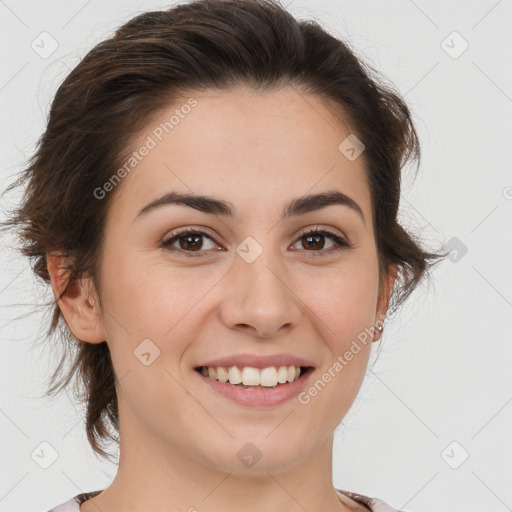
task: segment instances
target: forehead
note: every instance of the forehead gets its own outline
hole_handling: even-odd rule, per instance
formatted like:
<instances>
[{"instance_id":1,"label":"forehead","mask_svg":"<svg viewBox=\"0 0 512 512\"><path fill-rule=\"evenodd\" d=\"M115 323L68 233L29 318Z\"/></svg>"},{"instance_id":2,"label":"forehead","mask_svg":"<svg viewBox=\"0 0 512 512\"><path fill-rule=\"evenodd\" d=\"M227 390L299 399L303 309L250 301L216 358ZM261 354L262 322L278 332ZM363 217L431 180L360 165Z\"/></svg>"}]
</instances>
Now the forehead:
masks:
<instances>
[{"instance_id":1,"label":"forehead","mask_svg":"<svg viewBox=\"0 0 512 512\"><path fill-rule=\"evenodd\" d=\"M141 207L146 202L169 191L194 192L224 198L241 207L264 208L273 203L279 203L279 207L290 199L325 190L337 189L354 198L365 212L365 217L371 217L371 207L364 157L350 161L339 147L351 133L350 125L334 114L333 109L316 96L298 91L293 86L277 90L262 92L250 89L193 91L174 101L173 105L158 112L133 141L129 150L140 153L144 145L150 148L122 181L116 192L121 196L116 200L132 211Z\"/></svg>"}]
</instances>

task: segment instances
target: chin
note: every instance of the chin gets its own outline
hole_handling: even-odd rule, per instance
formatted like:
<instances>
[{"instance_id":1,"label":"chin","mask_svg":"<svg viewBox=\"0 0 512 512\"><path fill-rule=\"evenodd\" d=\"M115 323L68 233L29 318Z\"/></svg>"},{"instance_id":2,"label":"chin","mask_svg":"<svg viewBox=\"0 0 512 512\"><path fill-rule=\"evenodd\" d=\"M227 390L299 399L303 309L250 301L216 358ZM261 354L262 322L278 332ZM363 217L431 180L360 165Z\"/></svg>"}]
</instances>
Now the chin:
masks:
<instances>
[{"instance_id":1,"label":"chin","mask_svg":"<svg viewBox=\"0 0 512 512\"><path fill-rule=\"evenodd\" d=\"M302 436L302 442L287 442L286 435L278 435L274 432L269 437L267 429L256 436L238 436L233 438L225 439L223 443L217 443L212 439L214 450L211 445L204 448L202 455L208 465L212 465L223 472L241 475L268 476L268 472L274 474L288 471L300 464L308 457L308 447L303 444L308 435ZM315 447L310 447L312 451Z\"/></svg>"}]
</instances>

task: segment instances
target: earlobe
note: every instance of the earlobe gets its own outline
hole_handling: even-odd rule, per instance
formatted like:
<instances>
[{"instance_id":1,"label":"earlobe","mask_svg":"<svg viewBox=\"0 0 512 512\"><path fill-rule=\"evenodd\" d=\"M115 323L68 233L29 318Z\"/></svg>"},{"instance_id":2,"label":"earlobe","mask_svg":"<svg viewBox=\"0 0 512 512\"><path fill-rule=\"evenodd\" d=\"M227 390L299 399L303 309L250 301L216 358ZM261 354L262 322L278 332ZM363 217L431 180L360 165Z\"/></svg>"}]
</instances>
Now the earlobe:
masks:
<instances>
[{"instance_id":1,"label":"earlobe","mask_svg":"<svg viewBox=\"0 0 512 512\"><path fill-rule=\"evenodd\" d=\"M92 277L82 277L67 285L71 274L72 264L70 257L61 252L56 251L47 254L47 267L51 282L53 293L67 324L76 338L89 343L102 343L106 338L102 321L101 310Z\"/></svg>"}]
</instances>

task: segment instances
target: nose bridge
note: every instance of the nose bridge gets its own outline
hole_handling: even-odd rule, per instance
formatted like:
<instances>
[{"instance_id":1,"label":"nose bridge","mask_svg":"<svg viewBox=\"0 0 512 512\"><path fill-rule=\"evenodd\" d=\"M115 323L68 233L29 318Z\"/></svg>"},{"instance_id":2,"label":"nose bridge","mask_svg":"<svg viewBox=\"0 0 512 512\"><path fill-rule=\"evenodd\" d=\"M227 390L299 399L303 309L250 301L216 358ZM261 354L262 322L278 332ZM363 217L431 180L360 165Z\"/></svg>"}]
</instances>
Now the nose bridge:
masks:
<instances>
[{"instance_id":1,"label":"nose bridge","mask_svg":"<svg viewBox=\"0 0 512 512\"><path fill-rule=\"evenodd\" d=\"M286 288L284 284L284 272L283 265L278 262L278 258L272 255L273 249L266 248L255 260L249 263L240 256L236 264L237 275L240 279L240 284L245 295L255 298L262 295L268 299L275 298L279 298L285 300L287 294L283 288Z\"/></svg>"},{"instance_id":2,"label":"nose bridge","mask_svg":"<svg viewBox=\"0 0 512 512\"><path fill-rule=\"evenodd\" d=\"M238 325L252 326L262 336L273 336L281 326L296 323L300 317L300 313L295 295L289 287L286 269L279 258L278 250L268 247L264 247L254 239L248 238L237 247L237 254L234 260L229 294L223 306L223 318L226 324L232 328ZM266 237L267 243L271 237Z\"/></svg>"}]
</instances>

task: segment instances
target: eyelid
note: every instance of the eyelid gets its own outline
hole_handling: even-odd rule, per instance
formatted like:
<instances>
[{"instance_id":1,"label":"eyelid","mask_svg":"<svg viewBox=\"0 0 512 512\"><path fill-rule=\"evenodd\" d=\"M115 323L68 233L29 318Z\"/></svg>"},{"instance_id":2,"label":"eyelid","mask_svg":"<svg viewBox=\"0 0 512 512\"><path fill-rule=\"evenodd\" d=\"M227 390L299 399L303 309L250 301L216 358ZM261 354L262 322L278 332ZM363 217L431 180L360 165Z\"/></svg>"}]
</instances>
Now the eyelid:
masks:
<instances>
[{"instance_id":1,"label":"eyelid","mask_svg":"<svg viewBox=\"0 0 512 512\"><path fill-rule=\"evenodd\" d=\"M216 239L216 235L214 231L204 226L198 225L191 225L180 228L176 228L164 236L164 241L169 239L174 238L182 234L185 234L190 232L207 234L209 236L217 243Z\"/></svg>"},{"instance_id":2,"label":"eyelid","mask_svg":"<svg viewBox=\"0 0 512 512\"><path fill-rule=\"evenodd\" d=\"M320 225L315 225L317 226L311 227L312 226L307 227L300 231L297 237L298 238L310 233L319 232L319 233L326 232L332 235L342 238L345 240L348 238L342 232L334 228L328 227L329 226L324 227Z\"/></svg>"}]
</instances>

